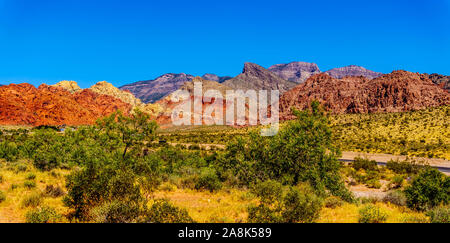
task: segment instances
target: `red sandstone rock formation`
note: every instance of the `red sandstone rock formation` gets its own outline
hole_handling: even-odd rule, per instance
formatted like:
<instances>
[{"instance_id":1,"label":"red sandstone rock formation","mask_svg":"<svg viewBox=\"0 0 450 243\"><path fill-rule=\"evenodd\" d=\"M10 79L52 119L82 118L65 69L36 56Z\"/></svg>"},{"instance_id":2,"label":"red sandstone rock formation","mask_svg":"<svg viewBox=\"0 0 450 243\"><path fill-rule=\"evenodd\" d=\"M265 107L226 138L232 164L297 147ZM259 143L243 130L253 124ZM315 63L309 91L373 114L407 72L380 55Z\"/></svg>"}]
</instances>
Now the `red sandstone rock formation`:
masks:
<instances>
[{"instance_id":1,"label":"red sandstone rock formation","mask_svg":"<svg viewBox=\"0 0 450 243\"><path fill-rule=\"evenodd\" d=\"M128 104L111 96L98 94L86 89L72 94L63 88L50 86L44 84L36 88L29 84L12 84L0 87L0 125L78 125L93 124L97 119L110 114L115 111L120 110L127 115L132 107Z\"/></svg>"},{"instance_id":2,"label":"red sandstone rock formation","mask_svg":"<svg viewBox=\"0 0 450 243\"><path fill-rule=\"evenodd\" d=\"M312 100L317 100L329 111L333 113L364 113L409 111L450 104L450 94L434 84L427 76L405 71L395 71L393 72L371 80L363 77L347 77L340 79L333 78L324 73L312 76L304 83L285 93L280 99L280 118L283 120L294 118L291 112L291 106L300 109L306 109Z\"/></svg>"}]
</instances>

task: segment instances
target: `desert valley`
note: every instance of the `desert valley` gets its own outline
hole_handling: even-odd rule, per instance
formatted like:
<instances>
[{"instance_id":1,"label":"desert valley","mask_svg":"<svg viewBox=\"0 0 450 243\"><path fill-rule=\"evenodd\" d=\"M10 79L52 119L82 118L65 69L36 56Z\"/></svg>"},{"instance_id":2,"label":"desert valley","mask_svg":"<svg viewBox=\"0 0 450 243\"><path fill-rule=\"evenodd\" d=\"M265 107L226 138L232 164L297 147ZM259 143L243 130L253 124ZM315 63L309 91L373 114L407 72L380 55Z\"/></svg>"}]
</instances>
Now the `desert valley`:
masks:
<instances>
[{"instance_id":1,"label":"desert valley","mask_svg":"<svg viewBox=\"0 0 450 243\"><path fill-rule=\"evenodd\" d=\"M226 76L222 77L209 73L199 77L183 73L167 73L152 80L140 81L117 87L103 80L83 90L75 81L64 81L54 84L41 84L38 88L28 83L1 85L0 91L0 222L160 222L164 223L179 222L359 222L363 223L394 222L410 223L449 222L450 182L450 76L396 70L389 73L379 73L354 65L322 71L316 63L292 62L265 67L252 63L245 63L242 72L236 77ZM172 99L181 91L193 92L194 83L202 83L203 92L213 89L224 95L228 90L280 90L279 108L280 130L274 137L260 137L259 132L263 125L224 126L218 125L176 126L172 124L171 115L174 108L186 101ZM224 106L225 102L214 102L203 95L200 112L213 105ZM227 114L213 114L222 118Z\"/></svg>"}]
</instances>

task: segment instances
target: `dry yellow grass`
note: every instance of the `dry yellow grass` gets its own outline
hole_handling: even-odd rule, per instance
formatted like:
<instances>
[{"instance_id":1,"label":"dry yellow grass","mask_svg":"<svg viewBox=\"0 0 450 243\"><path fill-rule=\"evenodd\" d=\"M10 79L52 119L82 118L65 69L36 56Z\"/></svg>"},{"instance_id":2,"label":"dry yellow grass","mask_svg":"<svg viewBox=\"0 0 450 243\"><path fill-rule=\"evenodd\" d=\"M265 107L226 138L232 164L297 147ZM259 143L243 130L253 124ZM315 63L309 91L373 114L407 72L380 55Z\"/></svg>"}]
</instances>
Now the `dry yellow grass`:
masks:
<instances>
[{"instance_id":1,"label":"dry yellow grass","mask_svg":"<svg viewBox=\"0 0 450 243\"><path fill-rule=\"evenodd\" d=\"M248 191L237 190L233 189L228 191L223 190L217 193L203 192L192 190L187 190L176 189L176 190L167 192L161 191L155 193L155 198L167 198L175 205L186 209L194 220L195 221L201 223L230 223L245 222L247 218L247 208L250 204L258 202L253 197L249 196Z\"/></svg>"},{"instance_id":2,"label":"dry yellow grass","mask_svg":"<svg viewBox=\"0 0 450 243\"><path fill-rule=\"evenodd\" d=\"M320 223L358 223L359 213L360 209L365 206L364 204L360 205L346 203L343 206L332 209L330 208L322 208L320 219L317 221ZM389 203L383 203L379 202L375 204L389 214L386 223L404 223L405 218L409 216L420 218L427 218L423 213L414 212L404 207L400 207Z\"/></svg>"},{"instance_id":3,"label":"dry yellow grass","mask_svg":"<svg viewBox=\"0 0 450 243\"><path fill-rule=\"evenodd\" d=\"M45 189L46 185L57 185L64 188L64 175L70 172L61 170L55 170L51 173L47 172L41 172L29 166L28 167L27 171L17 172L11 167L4 162L0 162L0 174L3 178L3 182L0 185L0 189L6 196L6 200L0 203L0 222L25 222L25 215L32 208L28 207L23 207L22 202L25 197L34 193L42 193ZM55 208L59 213L64 214L69 210L63 206L62 199L61 197L58 198L44 197L41 205L46 205ZM36 188L28 188L24 186L25 181L35 181L36 184ZM36 175L35 180L27 180L26 176L31 173ZM16 187L13 190L13 185Z\"/></svg>"}]
</instances>

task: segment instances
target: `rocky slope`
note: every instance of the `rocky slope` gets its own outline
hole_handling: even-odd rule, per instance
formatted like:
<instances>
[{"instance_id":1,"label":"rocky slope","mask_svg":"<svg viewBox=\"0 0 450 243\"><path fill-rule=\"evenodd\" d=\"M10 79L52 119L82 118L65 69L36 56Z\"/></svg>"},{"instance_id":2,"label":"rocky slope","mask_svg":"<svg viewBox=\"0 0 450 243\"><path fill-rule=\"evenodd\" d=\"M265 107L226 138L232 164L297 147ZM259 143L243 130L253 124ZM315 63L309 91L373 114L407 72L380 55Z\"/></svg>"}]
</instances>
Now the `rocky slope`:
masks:
<instances>
[{"instance_id":1,"label":"rocky slope","mask_svg":"<svg viewBox=\"0 0 450 243\"><path fill-rule=\"evenodd\" d=\"M441 75L439 74L434 73L432 74L425 74L432 82L449 92L450 92L450 76Z\"/></svg>"},{"instance_id":2,"label":"rocky slope","mask_svg":"<svg viewBox=\"0 0 450 243\"><path fill-rule=\"evenodd\" d=\"M277 64L272 66L267 69L274 73L283 79L297 83L302 83L308 78L313 75L321 72L319 68L316 63L296 62L292 62L287 64Z\"/></svg>"},{"instance_id":3,"label":"rocky slope","mask_svg":"<svg viewBox=\"0 0 450 243\"><path fill-rule=\"evenodd\" d=\"M283 95L280 99L280 118L284 120L293 118L291 111L291 106L300 109L306 109L312 100L318 100L325 108L333 113L363 113L386 112L397 112L415 110L450 104L450 94L434 84L427 76L405 71L395 71L391 73L371 80L364 77L346 77L342 79L336 79L324 73L312 76L304 83L299 85Z\"/></svg>"},{"instance_id":4,"label":"rocky slope","mask_svg":"<svg viewBox=\"0 0 450 243\"><path fill-rule=\"evenodd\" d=\"M194 76L182 73L178 74L168 73L170 74L165 74L153 80L135 82L135 83L125 85L120 87L121 90L126 90L130 91L133 95L141 100L145 103L152 103L171 93L175 91L180 87L186 82L192 81Z\"/></svg>"},{"instance_id":5,"label":"rocky slope","mask_svg":"<svg viewBox=\"0 0 450 243\"><path fill-rule=\"evenodd\" d=\"M124 102L111 96L98 94L88 90L83 90L78 92L72 93L61 87L48 86L44 84L36 88L32 85L28 84L13 84L0 87L0 125L78 125L93 124L97 119L110 114L118 110L122 110L125 114L129 113L131 106Z\"/></svg>"},{"instance_id":6,"label":"rocky slope","mask_svg":"<svg viewBox=\"0 0 450 243\"><path fill-rule=\"evenodd\" d=\"M338 79L343 78L347 76L361 76L365 77L369 79L374 79L384 74L372 71L360 66L351 65L346 67L336 68L324 72L334 78Z\"/></svg>"},{"instance_id":7,"label":"rocky slope","mask_svg":"<svg viewBox=\"0 0 450 243\"><path fill-rule=\"evenodd\" d=\"M202 97L198 97L202 100L202 111L208 107L213 108L216 104L222 106L223 111L225 111L225 103L223 99L216 101L213 97L208 97L206 91L211 90L216 90L220 92L224 98L226 94L226 90L232 90L231 88L223 84L218 83L215 81L206 80L199 77L195 77L191 82L187 82L174 92L161 99L156 101L154 105L159 105L162 109L163 112L160 113L157 118L157 122L164 127L166 126L170 126L172 122L171 118L173 109L190 101L193 105L195 97L194 94L194 83L198 82L202 84ZM215 114L210 118L206 118L203 122L211 122L213 117L224 117L225 112L221 114ZM192 109L186 113L186 114L192 117L195 111ZM188 91L190 95L189 97L184 97L182 91ZM211 98L209 102L205 102L209 99L207 98ZM192 124L194 122L192 118L191 120Z\"/></svg>"},{"instance_id":8,"label":"rocky slope","mask_svg":"<svg viewBox=\"0 0 450 243\"><path fill-rule=\"evenodd\" d=\"M50 86L59 87L63 88L71 93L74 93L82 90L75 81L62 81L56 84Z\"/></svg>"},{"instance_id":9,"label":"rocky slope","mask_svg":"<svg viewBox=\"0 0 450 243\"><path fill-rule=\"evenodd\" d=\"M279 90L281 94L295 87L295 83L281 78L275 74L254 63L245 63L243 71L241 74L234 78L226 81L223 84L232 88L236 90L238 89L247 90L252 89L257 91L262 90Z\"/></svg>"}]
</instances>

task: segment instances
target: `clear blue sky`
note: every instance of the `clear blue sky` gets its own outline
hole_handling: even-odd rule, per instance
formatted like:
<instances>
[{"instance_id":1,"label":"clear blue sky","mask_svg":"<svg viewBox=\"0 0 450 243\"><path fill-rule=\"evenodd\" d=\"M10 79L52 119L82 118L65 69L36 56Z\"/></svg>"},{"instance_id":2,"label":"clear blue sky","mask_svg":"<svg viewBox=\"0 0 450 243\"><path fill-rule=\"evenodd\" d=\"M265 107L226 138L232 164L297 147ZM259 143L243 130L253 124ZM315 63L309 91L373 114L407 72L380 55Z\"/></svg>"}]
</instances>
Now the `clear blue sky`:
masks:
<instances>
[{"instance_id":1,"label":"clear blue sky","mask_svg":"<svg viewBox=\"0 0 450 243\"><path fill-rule=\"evenodd\" d=\"M62 80L75 80L83 87L87 87L100 80L106 80L118 86L140 80L152 79L167 72L201 75L206 72L233 76L240 73L244 62L254 62L266 67L274 64L295 61L316 62L322 70L353 64L364 66L375 71L389 72L395 69L404 69L416 72L435 72L450 75L450 0L409 1L405 0L351 1L305 1L225 0L191 1L81 0L76 1L64 0L0 0L0 84L27 82L37 85L43 83L52 84Z\"/></svg>"}]
</instances>

